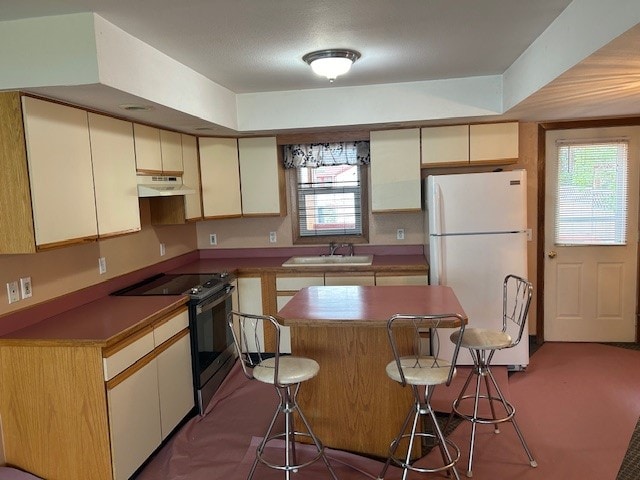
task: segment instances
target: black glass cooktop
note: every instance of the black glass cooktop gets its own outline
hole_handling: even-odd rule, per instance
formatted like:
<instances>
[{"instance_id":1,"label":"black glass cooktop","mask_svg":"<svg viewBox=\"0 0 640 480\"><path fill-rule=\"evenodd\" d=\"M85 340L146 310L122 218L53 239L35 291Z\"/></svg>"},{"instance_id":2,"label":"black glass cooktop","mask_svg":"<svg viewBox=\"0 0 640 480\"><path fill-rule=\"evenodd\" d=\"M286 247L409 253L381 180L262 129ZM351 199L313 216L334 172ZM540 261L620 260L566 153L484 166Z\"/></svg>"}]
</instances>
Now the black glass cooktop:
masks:
<instances>
[{"instance_id":1,"label":"black glass cooktop","mask_svg":"<svg viewBox=\"0 0 640 480\"><path fill-rule=\"evenodd\" d=\"M211 290L222 289L227 282L228 279L226 274L214 273L216 274L161 274L147 279L143 281L113 293L113 295L134 296L159 295L179 295L187 293L191 293L193 289L202 290Z\"/></svg>"}]
</instances>

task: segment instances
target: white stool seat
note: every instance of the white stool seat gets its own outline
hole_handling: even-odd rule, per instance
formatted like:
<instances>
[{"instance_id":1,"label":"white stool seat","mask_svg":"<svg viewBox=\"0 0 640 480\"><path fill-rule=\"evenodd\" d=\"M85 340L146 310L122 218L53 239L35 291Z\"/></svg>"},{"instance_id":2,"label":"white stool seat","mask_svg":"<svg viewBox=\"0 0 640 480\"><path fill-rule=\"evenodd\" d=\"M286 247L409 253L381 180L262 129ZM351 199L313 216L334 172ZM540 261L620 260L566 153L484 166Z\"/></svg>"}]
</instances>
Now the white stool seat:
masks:
<instances>
[{"instance_id":1,"label":"white stool seat","mask_svg":"<svg viewBox=\"0 0 640 480\"><path fill-rule=\"evenodd\" d=\"M479 350L495 350L512 347L512 337L507 333L500 331L468 327L464 332L460 346L463 348ZM456 331L449 337L453 343L457 343L460 332Z\"/></svg>"},{"instance_id":2,"label":"white stool seat","mask_svg":"<svg viewBox=\"0 0 640 480\"><path fill-rule=\"evenodd\" d=\"M412 385L436 385L445 384L448 380L451 364L439 358L434 366L434 357L428 356L417 358L415 357L401 357L400 362L406 383ZM401 383L402 379L395 360L388 363L386 370L387 375L393 380Z\"/></svg>"},{"instance_id":3,"label":"white stool seat","mask_svg":"<svg viewBox=\"0 0 640 480\"><path fill-rule=\"evenodd\" d=\"M281 356L279 359L278 379L281 385L291 385L308 380L316 376L319 371L319 364L314 360L308 358L291 356ZM253 374L255 379L264 383L274 384L275 361L274 357L264 360L254 367Z\"/></svg>"}]
</instances>

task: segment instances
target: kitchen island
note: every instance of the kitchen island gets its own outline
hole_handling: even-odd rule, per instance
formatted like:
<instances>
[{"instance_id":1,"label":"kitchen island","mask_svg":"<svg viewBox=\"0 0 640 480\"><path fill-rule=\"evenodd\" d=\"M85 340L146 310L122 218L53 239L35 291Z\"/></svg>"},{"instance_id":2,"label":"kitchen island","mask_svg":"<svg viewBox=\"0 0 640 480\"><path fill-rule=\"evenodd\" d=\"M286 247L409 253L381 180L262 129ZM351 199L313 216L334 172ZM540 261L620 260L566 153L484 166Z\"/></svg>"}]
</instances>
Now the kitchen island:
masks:
<instances>
[{"instance_id":1,"label":"kitchen island","mask_svg":"<svg viewBox=\"0 0 640 480\"><path fill-rule=\"evenodd\" d=\"M448 286L319 286L302 288L277 314L281 324L291 327L291 345L293 354L315 359L320 365L320 372L316 377L304 383L299 393L299 402L315 432L324 444L329 447L383 458L387 456L389 445L401 426L412 402L411 390L401 386L387 377L384 367L393 359L386 328L387 320L396 313L413 314L434 314L457 313L466 316L454 293Z\"/></svg>"}]
</instances>

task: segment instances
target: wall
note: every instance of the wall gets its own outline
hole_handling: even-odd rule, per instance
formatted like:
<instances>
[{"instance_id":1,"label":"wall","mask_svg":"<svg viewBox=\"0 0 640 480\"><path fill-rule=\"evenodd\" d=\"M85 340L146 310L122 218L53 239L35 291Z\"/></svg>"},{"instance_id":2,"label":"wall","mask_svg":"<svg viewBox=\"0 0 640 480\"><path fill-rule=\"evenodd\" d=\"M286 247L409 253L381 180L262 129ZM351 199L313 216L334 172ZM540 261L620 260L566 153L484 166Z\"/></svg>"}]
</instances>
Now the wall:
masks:
<instances>
[{"instance_id":1,"label":"wall","mask_svg":"<svg viewBox=\"0 0 640 480\"><path fill-rule=\"evenodd\" d=\"M144 226L140 232L104 240L93 243L67 247L33 254L15 255L0 255L0 316L81 289L192 251L196 249L195 224L158 227L151 227L149 220L149 213L143 201L141 205L141 218ZM32 281L33 297L8 305L5 283L30 275ZM107 272L101 276L98 271L98 257L106 257ZM160 258L160 242L166 245L166 255Z\"/></svg>"}]
</instances>

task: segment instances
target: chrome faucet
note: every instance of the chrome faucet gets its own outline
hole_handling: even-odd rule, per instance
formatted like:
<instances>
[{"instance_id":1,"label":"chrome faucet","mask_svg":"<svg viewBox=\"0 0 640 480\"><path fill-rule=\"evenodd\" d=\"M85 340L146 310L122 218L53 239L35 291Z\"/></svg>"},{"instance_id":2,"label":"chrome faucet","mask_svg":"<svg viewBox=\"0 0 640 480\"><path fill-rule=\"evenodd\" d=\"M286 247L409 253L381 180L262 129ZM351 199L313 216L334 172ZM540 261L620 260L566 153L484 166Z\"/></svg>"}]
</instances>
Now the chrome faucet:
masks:
<instances>
[{"instance_id":1,"label":"chrome faucet","mask_svg":"<svg viewBox=\"0 0 640 480\"><path fill-rule=\"evenodd\" d=\"M353 256L354 254L354 247L352 243L346 243L338 244L334 242L330 242L329 246L330 256L334 255L336 251L340 248L347 247L349 248L349 256Z\"/></svg>"}]
</instances>

